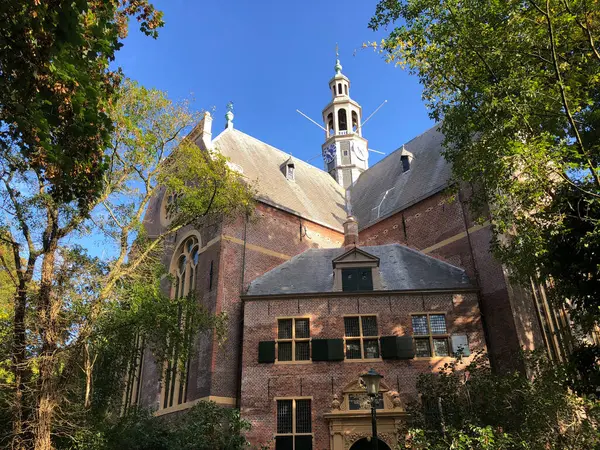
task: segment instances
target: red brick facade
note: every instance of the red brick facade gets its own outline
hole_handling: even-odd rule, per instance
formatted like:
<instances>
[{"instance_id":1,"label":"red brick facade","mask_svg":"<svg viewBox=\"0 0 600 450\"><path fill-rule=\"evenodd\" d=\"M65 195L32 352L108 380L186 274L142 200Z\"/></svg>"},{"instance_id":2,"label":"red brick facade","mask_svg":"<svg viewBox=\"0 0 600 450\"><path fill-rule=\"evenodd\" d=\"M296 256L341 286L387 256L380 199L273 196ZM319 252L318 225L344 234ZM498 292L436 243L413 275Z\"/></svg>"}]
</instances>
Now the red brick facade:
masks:
<instances>
[{"instance_id":1,"label":"red brick facade","mask_svg":"<svg viewBox=\"0 0 600 450\"><path fill-rule=\"evenodd\" d=\"M416 398L416 381L419 374L431 372L452 359L437 357L398 361L380 360L348 360L336 362L278 363L268 364L258 363L258 345L260 341L271 341L277 338L277 317L310 317L311 338L340 338L344 336L344 315L376 315L380 335L412 335L411 314L425 312L445 313L449 333L468 334L470 351L485 350L485 343L475 293L446 294L382 295L358 295L351 296L340 294L326 297L268 300L245 300L241 408L243 417L251 421L253 427L249 437L254 444L265 443L272 441L276 427L276 397L312 397L313 449L330 449L330 429L324 414L332 411L333 394L341 398L343 388L372 367L385 376L384 381L390 389L398 392L403 406ZM403 408L397 413L402 416Z\"/></svg>"}]
</instances>

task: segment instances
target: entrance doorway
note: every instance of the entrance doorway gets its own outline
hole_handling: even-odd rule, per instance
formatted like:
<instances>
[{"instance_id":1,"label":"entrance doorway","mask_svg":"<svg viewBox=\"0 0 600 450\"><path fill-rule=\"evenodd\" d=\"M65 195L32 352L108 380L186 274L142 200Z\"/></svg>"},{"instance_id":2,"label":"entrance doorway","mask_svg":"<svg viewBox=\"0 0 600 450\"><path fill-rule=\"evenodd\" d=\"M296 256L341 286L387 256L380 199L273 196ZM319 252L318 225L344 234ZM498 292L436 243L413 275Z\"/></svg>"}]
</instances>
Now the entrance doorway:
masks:
<instances>
[{"instance_id":1,"label":"entrance doorway","mask_svg":"<svg viewBox=\"0 0 600 450\"><path fill-rule=\"evenodd\" d=\"M362 438L354 443L349 450L372 450L373 446L371 440L368 438ZM378 438L378 446L379 450L391 450L389 446L385 442Z\"/></svg>"}]
</instances>

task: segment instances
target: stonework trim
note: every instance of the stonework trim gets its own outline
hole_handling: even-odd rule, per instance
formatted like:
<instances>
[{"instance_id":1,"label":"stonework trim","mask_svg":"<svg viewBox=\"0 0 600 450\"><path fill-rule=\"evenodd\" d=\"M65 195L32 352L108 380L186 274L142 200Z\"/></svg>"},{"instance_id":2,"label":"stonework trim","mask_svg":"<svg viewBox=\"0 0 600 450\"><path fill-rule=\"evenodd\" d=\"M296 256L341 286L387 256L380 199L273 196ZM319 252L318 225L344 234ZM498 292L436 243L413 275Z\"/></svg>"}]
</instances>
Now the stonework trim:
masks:
<instances>
[{"instance_id":1,"label":"stonework trim","mask_svg":"<svg viewBox=\"0 0 600 450\"><path fill-rule=\"evenodd\" d=\"M155 416L160 416L171 413L188 409L192 407L201 401L211 401L217 403L218 405L225 406L235 407L237 404L237 399L230 397L211 396L208 396L200 398L167 408L159 410L154 413Z\"/></svg>"},{"instance_id":2,"label":"stonework trim","mask_svg":"<svg viewBox=\"0 0 600 450\"><path fill-rule=\"evenodd\" d=\"M452 243L464 238L469 234L480 230L489 226L490 226L490 221L486 221L480 225L479 224L469 228L467 231L462 232L444 240L437 243L425 249L421 250L421 252L426 254Z\"/></svg>"},{"instance_id":3,"label":"stonework trim","mask_svg":"<svg viewBox=\"0 0 600 450\"><path fill-rule=\"evenodd\" d=\"M333 291L284 294L262 295L240 295L241 301L266 301L282 299L315 298L341 297L345 298L354 297L386 296L405 295L453 294L470 293L478 293L480 288L474 288L430 289L404 290L391 290L352 292L337 292Z\"/></svg>"},{"instance_id":4,"label":"stonework trim","mask_svg":"<svg viewBox=\"0 0 600 450\"><path fill-rule=\"evenodd\" d=\"M281 253L270 250L263 247L252 244L246 243L246 247L247 249L282 259L287 261L287 260L291 259L291 256ZM240 245L244 245L244 240L232 236L226 235L222 235L221 238L226 241L232 242Z\"/></svg>"}]
</instances>

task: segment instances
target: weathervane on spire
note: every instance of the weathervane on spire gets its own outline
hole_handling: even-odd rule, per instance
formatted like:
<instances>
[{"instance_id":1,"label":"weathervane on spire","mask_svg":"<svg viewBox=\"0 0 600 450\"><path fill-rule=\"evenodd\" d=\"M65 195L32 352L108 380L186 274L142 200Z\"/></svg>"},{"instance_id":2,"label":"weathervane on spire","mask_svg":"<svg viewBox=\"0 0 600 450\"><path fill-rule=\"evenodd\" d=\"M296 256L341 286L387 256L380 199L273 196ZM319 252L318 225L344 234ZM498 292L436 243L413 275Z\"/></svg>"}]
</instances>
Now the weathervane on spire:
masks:
<instances>
[{"instance_id":1,"label":"weathervane on spire","mask_svg":"<svg viewBox=\"0 0 600 450\"><path fill-rule=\"evenodd\" d=\"M339 59L339 48L337 42L336 45L336 58L335 73L337 74L341 74L342 66Z\"/></svg>"},{"instance_id":2,"label":"weathervane on spire","mask_svg":"<svg viewBox=\"0 0 600 450\"><path fill-rule=\"evenodd\" d=\"M226 121L226 128L233 128L233 120L234 116L233 111L233 102L229 101L226 107L227 111L225 115Z\"/></svg>"}]
</instances>

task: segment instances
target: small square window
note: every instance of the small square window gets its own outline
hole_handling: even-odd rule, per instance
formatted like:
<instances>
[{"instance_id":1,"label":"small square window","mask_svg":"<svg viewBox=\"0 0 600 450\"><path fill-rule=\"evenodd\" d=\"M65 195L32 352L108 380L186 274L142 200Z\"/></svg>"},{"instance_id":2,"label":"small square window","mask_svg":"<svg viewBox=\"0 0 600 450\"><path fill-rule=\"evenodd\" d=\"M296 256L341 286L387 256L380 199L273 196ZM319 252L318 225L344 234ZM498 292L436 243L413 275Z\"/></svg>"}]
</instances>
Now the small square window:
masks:
<instances>
[{"instance_id":1,"label":"small square window","mask_svg":"<svg viewBox=\"0 0 600 450\"><path fill-rule=\"evenodd\" d=\"M278 342L278 360L281 361L292 361L292 342Z\"/></svg>"},{"instance_id":2,"label":"small square window","mask_svg":"<svg viewBox=\"0 0 600 450\"><path fill-rule=\"evenodd\" d=\"M376 316L364 316L361 318L362 320L363 336L378 336L377 320Z\"/></svg>"},{"instance_id":3,"label":"small square window","mask_svg":"<svg viewBox=\"0 0 600 450\"><path fill-rule=\"evenodd\" d=\"M428 335L429 333L428 325L427 320L427 315L419 315L417 316L412 316L412 321L413 333L416 335Z\"/></svg>"},{"instance_id":4,"label":"small square window","mask_svg":"<svg viewBox=\"0 0 600 450\"><path fill-rule=\"evenodd\" d=\"M295 337L298 338L309 338L310 336L309 323L309 319L296 319L295 322Z\"/></svg>"},{"instance_id":5,"label":"small square window","mask_svg":"<svg viewBox=\"0 0 600 450\"><path fill-rule=\"evenodd\" d=\"M376 339L365 339L364 342L364 358L368 359L379 358L379 349L378 340Z\"/></svg>"},{"instance_id":6,"label":"small square window","mask_svg":"<svg viewBox=\"0 0 600 450\"><path fill-rule=\"evenodd\" d=\"M431 334L447 334L446 321L444 315L430 315L429 318L430 318Z\"/></svg>"},{"instance_id":7,"label":"small square window","mask_svg":"<svg viewBox=\"0 0 600 450\"><path fill-rule=\"evenodd\" d=\"M292 319L280 319L278 322L278 338L281 339L291 339L292 337Z\"/></svg>"},{"instance_id":8,"label":"small square window","mask_svg":"<svg viewBox=\"0 0 600 450\"><path fill-rule=\"evenodd\" d=\"M310 359L310 343L307 341L302 341L300 342L296 342L295 347L295 357L296 361L305 361Z\"/></svg>"},{"instance_id":9,"label":"small square window","mask_svg":"<svg viewBox=\"0 0 600 450\"><path fill-rule=\"evenodd\" d=\"M345 336L350 337L356 337L360 336L359 317L346 317L344 318L345 330Z\"/></svg>"},{"instance_id":10,"label":"small square window","mask_svg":"<svg viewBox=\"0 0 600 450\"><path fill-rule=\"evenodd\" d=\"M362 355L361 354L361 350L360 346L361 344L360 340L347 340L346 343L346 358L349 359L361 359Z\"/></svg>"},{"instance_id":11,"label":"small square window","mask_svg":"<svg viewBox=\"0 0 600 450\"><path fill-rule=\"evenodd\" d=\"M434 351L436 356L450 356L448 340L446 338L442 339L433 339Z\"/></svg>"},{"instance_id":12,"label":"small square window","mask_svg":"<svg viewBox=\"0 0 600 450\"><path fill-rule=\"evenodd\" d=\"M418 357L431 357L431 351L430 346L429 339L415 339L415 355Z\"/></svg>"}]
</instances>

